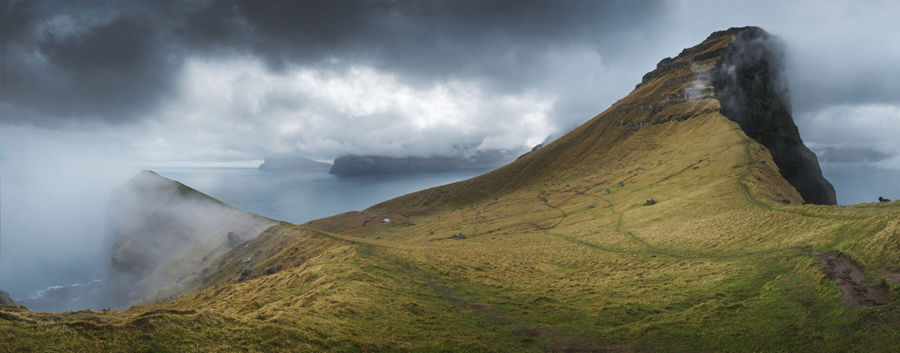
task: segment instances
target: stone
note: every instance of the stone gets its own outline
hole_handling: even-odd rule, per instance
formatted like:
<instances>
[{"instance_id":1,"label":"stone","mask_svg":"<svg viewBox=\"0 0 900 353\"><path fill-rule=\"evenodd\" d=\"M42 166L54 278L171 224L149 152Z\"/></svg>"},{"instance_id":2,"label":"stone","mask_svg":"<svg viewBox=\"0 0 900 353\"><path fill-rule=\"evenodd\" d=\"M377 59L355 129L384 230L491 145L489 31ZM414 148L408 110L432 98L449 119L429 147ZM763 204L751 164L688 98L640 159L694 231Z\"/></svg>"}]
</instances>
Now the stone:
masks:
<instances>
[{"instance_id":1,"label":"stone","mask_svg":"<svg viewBox=\"0 0 900 353\"><path fill-rule=\"evenodd\" d=\"M620 181L617 185L618 187L622 187L624 186L624 182L622 181Z\"/></svg>"},{"instance_id":2,"label":"stone","mask_svg":"<svg viewBox=\"0 0 900 353\"><path fill-rule=\"evenodd\" d=\"M14 306L15 304L7 292L3 291L0 291L0 306Z\"/></svg>"},{"instance_id":3,"label":"stone","mask_svg":"<svg viewBox=\"0 0 900 353\"><path fill-rule=\"evenodd\" d=\"M649 205L655 205L657 203L654 199L650 199L646 201L646 203L649 207Z\"/></svg>"},{"instance_id":4,"label":"stone","mask_svg":"<svg viewBox=\"0 0 900 353\"><path fill-rule=\"evenodd\" d=\"M610 194L611 190L610 192L610 189L606 188L604 192L604 194Z\"/></svg>"},{"instance_id":5,"label":"stone","mask_svg":"<svg viewBox=\"0 0 900 353\"><path fill-rule=\"evenodd\" d=\"M458 239L466 239L466 237L463 233L459 233L458 235Z\"/></svg>"},{"instance_id":6,"label":"stone","mask_svg":"<svg viewBox=\"0 0 900 353\"><path fill-rule=\"evenodd\" d=\"M589 207L590 208L594 208L595 207L592 203Z\"/></svg>"},{"instance_id":7,"label":"stone","mask_svg":"<svg viewBox=\"0 0 900 353\"><path fill-rule=\"evenodd\" d=\"M278 265L274 267L267 267L265 271L267 275L272 275L278 272L282 269L282 265Z\"/></svg>"},{"instance_id":8,"label":"stone","mask_svg":"<svg viewBox=\"0 0 900 353\"><path fill-rule=\"evenodd\" d=\"M740 168L744 166L741 164L735 164L733 168Z\"/></svg>"}]
</instances>

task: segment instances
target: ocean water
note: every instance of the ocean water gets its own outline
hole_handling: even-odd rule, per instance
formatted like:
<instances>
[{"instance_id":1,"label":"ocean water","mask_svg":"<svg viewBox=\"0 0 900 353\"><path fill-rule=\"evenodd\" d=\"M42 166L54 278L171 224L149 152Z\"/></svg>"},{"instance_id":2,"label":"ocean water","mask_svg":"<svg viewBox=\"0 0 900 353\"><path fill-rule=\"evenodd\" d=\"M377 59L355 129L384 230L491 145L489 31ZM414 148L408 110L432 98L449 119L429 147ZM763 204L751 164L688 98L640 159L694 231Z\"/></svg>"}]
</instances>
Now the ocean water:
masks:
<instances>
[{"instance_id":1,"label":"ocean water","mask_svg":"<svg viewBox=\"0 0 900 353\"><path fill-rule=\"evenodd\" d=\"M493 169L464 170L451 172L357 177L339 177L328 174L329 167L302 170L262 171L250 168L170 168L152 169L160 175L177 181L244 211L264 216L273 219L298 224L350 211L358 211L387 200L410 193L471 178L488 172Z\"/></svg>"},{"instance_id":2,"label":"ocean water","mask_svg":"<svg viewBox=\"0 0 900 353\"><path fill-rule=\"evenodd\" d=\"M837 199L839 205L847 205L866 202L877 202L880 196L892 200L900 199L900 170L875 168L856 163L820 163L824 177L834 186Z\"/></svg>"},{"instance_id":3,"label":"ocean water","mask_svg":"<svg viewBox=\"0 0 900 353\"><path fill-rule=\"evenodd\" d=\"M303 170L279 171L260 171L254 168L149 168L162 176L175 180L239 209L273 219L297 224L354 210L361 210L381 202L416 191L468 179L488 172L493 169L470 170L436 173L358 177L339 177L328 174L329 167ZM68 262L64 270L51 268L43 272L52 274L34 278L31 282L14 278L6 279L10 294L17 303L27 305L31 310L57 312L86 309L99 310L105 308L101 296L103 285L101 278L105 275L105 265L109 262L108 258L95 257L79 261ZM44 261L45 266L53 266L53 261ZM99 219L94 223L105 223Z\"/></svg>"}]
</instances>

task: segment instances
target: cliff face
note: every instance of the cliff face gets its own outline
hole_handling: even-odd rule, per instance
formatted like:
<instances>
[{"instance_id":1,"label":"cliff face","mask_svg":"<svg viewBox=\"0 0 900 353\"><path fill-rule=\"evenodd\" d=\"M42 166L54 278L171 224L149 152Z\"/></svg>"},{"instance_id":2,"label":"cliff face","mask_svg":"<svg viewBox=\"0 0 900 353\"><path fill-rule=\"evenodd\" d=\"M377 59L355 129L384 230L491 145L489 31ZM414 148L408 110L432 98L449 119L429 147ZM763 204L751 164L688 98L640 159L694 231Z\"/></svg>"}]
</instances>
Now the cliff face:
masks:
<instances>
[{"instance_id":1,"label":"cliff face","mask_svg":"<svg viewBox=\"0 0 900 353\"><path fill-rule=\"evenodd\" d=\"M212 258L243 242L256 236L274 223L266 218L246 213L229 206L184 185L160 176L150 171L142 171L115 192L110 202L109 222L112 256L106 282L106 293L105 306L118 307L140 299L186 276L196 269L194 264L206 258Z\"/></svg>"},{"instance_id":2,"label":"cliff face","mask_svg":"<svg viewBox=\"0 0 900 353\"><path fill-rule=\"evenodd\" d=\"M5 306L11 306L16 305L12 300L8 294L9 293L3 292L5 291L0 291L0 305Z\"/></svg>"},{"instance_id":3,"label":"cliff face","mask_svg":"<svg viewBox=\"0 0 900 353\"><path fill-rule=\"evenodd\" d=\"M498 168L511 162L516 159L517 153L497 150L480 151L469 157L445 157L441 156L427 157L398 157L348 155L337 158L328 173L343 176L354 176L392 174L421 173L441 172L454 170L475 169Z\"/></svg>"},{"instance_id":4,"label":"cliff face","mask_svg":"<svg viewBox=\"0 0 900 353\"><path fill-rule=\"evenodd\" d=\"M749 137L761 143L768 148L783 177L796 189L807 203L833 205L837 204L834 188L823 176L815 154L804 145L792 117L784 66L783 45L777 38L757 27L746 27L713 33L710 37L721 36L735 36L734 40L719 53L720 58L710 74L716 100L720 102L722 115L737 123Z\"/></svg>"}]
</instances>

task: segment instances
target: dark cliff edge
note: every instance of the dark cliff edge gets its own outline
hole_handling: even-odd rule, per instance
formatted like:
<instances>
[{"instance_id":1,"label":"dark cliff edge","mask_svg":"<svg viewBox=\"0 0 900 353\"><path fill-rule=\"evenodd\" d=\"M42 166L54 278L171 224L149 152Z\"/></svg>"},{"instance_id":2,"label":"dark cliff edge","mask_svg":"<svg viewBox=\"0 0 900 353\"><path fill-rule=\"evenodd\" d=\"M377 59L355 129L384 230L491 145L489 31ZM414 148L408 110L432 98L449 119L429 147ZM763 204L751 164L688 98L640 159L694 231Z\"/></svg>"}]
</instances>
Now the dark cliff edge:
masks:
<instances>
[{"instance_id":1,"label":"dark cliff edge","mask_svg":"<svg viewBox=\"0 0 900 353\"><path fill-rule=\"evenodd\" d=\"M424 157L399 157L347 155L337 158L328 173L341 176L355 176L422 173L432 173L458 170L499 168L515 160L519 154L515 151L487 150L475 153L469 157L446 157L442 156Z\"/></svg>"},{"instance_id":2,"label":"dark cliff edge","mask_svg":"<svg viewBox=\"0 0 900 353\"><path fill-rule=\"evenodd\" d=\"M189 275L205 259L218 256L235 246L256 236L275 222L266 218L241 211L180 183L160 176L151 171L142 171L114 192L109 204L108 226L109 230L108 239L112 252L105 287L104 306L117 308L143 298Z\"/></svg>"},{"instance_id":3,"label":"dark cliff edge","mask_svg":"<svg viewBox=\"0 0 900 353\"><path fill-rule=\"evenodd\" d=\"M12 306L16 305L10 297L9 294L4 291L0 291L0 305L8 306Z\"/></svg>"},{"instance_id":4,"label":"dark cliff edge","mask_svg":"<svg viewBox=\"0 0 900 353\"><path fill-rule=\"evenodd\" d=\"M720 36L737 36L731 43L720 51L720 59L712 70L711 80L714 87L714 95L721 105L721 114L739 125L748 136L768 148L783 177L800 193L806 203L830 205L837 205L834 187L823 177L816 155L804 145L792 117L784 64L784 46L781 40L756 27L742 27L713 33L710 38Z\"/></svg>"}]
</instances>

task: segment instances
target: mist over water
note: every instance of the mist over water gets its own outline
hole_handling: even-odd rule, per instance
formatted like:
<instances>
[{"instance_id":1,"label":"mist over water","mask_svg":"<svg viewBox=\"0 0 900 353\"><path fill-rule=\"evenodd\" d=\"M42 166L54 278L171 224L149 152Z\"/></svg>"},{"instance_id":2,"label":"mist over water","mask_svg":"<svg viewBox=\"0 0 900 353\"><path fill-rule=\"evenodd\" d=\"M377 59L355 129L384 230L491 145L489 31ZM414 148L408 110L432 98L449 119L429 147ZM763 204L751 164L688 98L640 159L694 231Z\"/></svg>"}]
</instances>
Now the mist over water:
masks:
<instances>
[{"instance_id":1,"label":"mist over water","mask_svg":"<svg viewBox=\"0 0 900 353\"><path fill-rule=\"evenodd\" d=\"M4 159L2 245L0 255L0 289L9 292L14 301L36 311L60 311L106 308L100 295L103 284L98 280L106 277L110 259L110 245L105 240L107 232L108 203L112 190L128 180L117 170L115 177L87 176L91 169L102 175L105 169L91 163L81 167L68 166L74 173L65 179L47 169L40 180L25 180L12 174L21 158ZM179 182L244 211L283 221L299 224L353 210L361 210L383 201L412 192L471 178L487 172L492 169L470 170L428 174L387 175L347 178L328 174L328 167L305 170L261 171L254 168L150 168L160 175ZM65 164L51 163L57 167ZM96 184L92 180L105 181Z\"/></svg>"},{"instance_id":2,"label":"mist over water","mask_svg":"<svg viewBox=\"0 0 900 353\"><path fill-rule=\"evenodd\" d=\"M298 170L261 171L249 168L166 168L154 169L159 175L178 181L239 209L273 219L298 224L350 211L359 211L381 202L416 191L468 179L488 172L493 169L466 170L438 173L365 176L361 177L339 177L328 174L328 167Z\"/></svg>"}]
</instances>

